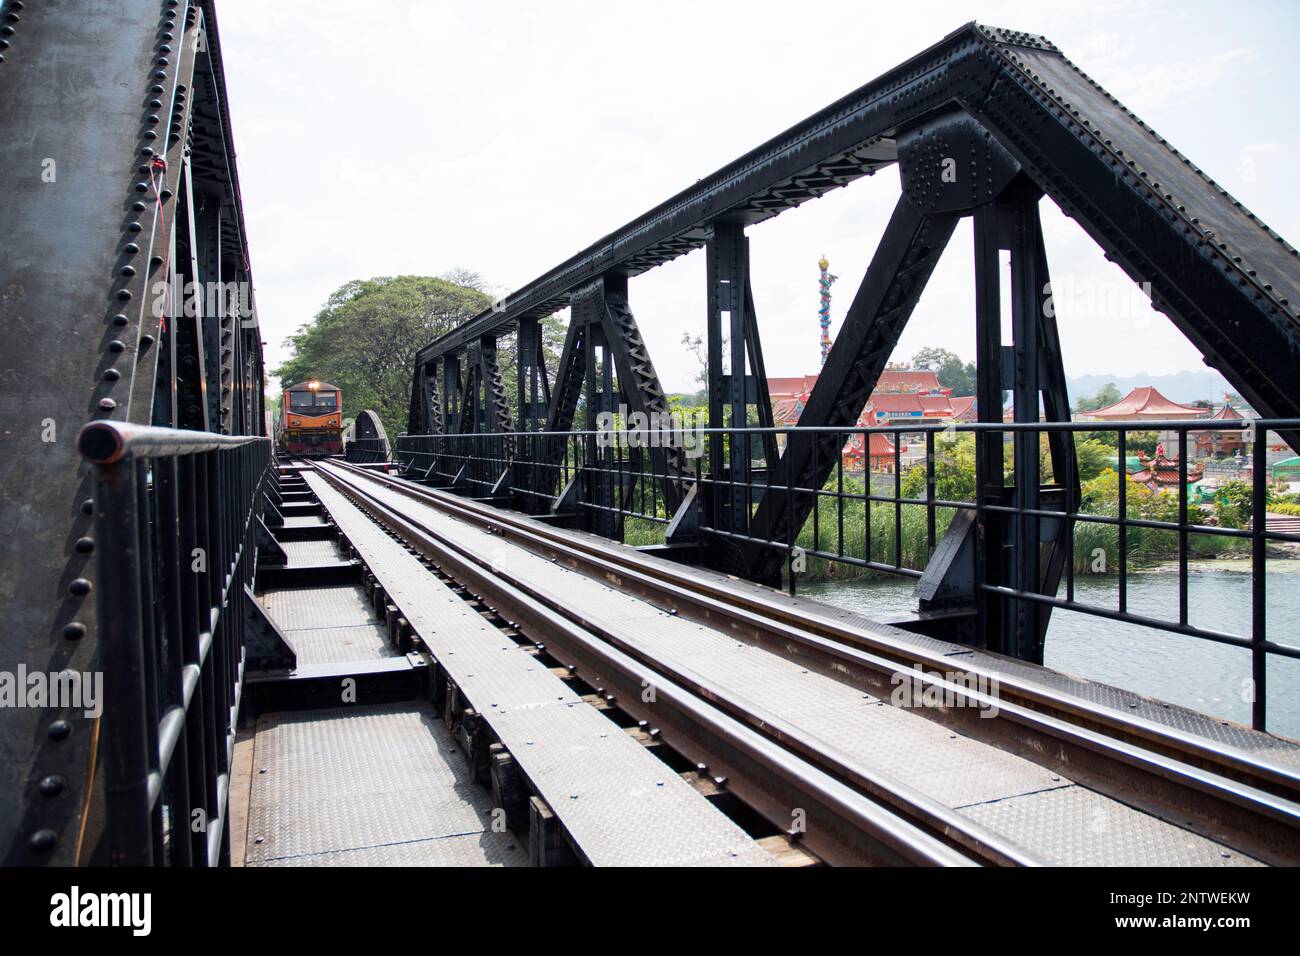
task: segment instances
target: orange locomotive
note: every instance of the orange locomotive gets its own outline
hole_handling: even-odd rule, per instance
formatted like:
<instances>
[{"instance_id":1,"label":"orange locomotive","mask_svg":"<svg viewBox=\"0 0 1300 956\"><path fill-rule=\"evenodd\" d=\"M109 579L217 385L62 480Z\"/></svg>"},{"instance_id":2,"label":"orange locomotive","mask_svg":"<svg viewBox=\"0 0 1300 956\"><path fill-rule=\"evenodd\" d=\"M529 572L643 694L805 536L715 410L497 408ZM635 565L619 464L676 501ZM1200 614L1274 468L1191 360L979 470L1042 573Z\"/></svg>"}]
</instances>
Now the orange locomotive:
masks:
<instances>
[{"instance_id":1,"label":"orange locomotive","mask_svg":"<svg viewBox=\"0 0 1300 956\"><path fill-rule=\"evenodd\" d=\"M340 389L326 382L310 381L290 386L284 390L281 401L281 442L287 453L293 456L317 458L343 454L341 429L342 417Z\"/></svg>"}]
</instances>

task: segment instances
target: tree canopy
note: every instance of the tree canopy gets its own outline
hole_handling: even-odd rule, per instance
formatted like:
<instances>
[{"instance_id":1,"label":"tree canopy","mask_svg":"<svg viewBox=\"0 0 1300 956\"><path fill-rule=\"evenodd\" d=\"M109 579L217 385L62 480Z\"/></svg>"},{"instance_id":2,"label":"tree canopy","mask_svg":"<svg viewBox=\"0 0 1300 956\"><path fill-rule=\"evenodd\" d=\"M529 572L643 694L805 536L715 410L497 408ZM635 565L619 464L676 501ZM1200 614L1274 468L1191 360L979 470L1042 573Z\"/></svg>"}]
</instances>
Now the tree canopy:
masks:
<instances>
[{"instance_id":1,"label":"tree canopy","mask_svg":"<svg viewBox=\"0 0 1300 956\"><path fill-rule=\"evenodd\" d=\"M917 352L913 357L912 366L917 369L927 369L935 371L940 385L951 389L954 396L967 396L975 394L976 382L976 366L974 362L966 363L955 353L939 347L926 347Z\"/></svg>"},{"instance_id":2,"label":"tree canopy","mask_svg":"<svg viewBox=\"0 0 1300 956\"><path fill-rule=\"evenodd\" d=\"M1080 413L1093 411L1100 408L1104 408L1119 402L1123 396L1114 383L1107 383L1101 387L1094 397L1081 397L1076 400L1075 410Z\"/></svg>"},{"instance_id":3,"label":"tree canopy","mask_svg":"<svg viewBox=\"0 0 1300 956\"><path fill-rule=\"evenodd\" d=\"M442 278L406 275L349 281L332 293L316 316L288 340L294 355L274 371L283 388L310 379L326 380L343 390L345 416L352 418L364 408L376 410L391 436L405 429L415 354L420 348L490 305L491 297L483 291Z\"/></svg>"}]
</instances>

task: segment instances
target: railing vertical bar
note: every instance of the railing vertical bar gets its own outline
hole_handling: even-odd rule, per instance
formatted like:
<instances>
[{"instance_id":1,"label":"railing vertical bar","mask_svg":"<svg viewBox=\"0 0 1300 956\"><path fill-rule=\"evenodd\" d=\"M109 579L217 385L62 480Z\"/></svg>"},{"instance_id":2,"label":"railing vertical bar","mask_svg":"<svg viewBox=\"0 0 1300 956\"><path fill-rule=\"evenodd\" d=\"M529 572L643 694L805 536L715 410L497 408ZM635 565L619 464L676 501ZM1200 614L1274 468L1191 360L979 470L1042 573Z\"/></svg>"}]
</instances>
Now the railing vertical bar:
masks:
<instances>
[{"instance_id":1,"label":"railing vertical bar","mask_svg":"<svg viewBox=\"0 0 1300 956\"><path fill-rule=\"evenodd\" d=\"M160 711L159 641L166 626L157 595L161 577L154 557L161 549L161 542L166 531L156 511L157 497L157 461L138 462L136 473L136 515L140 531L140 567L143 573L139 586L144 607L150 610L142 615L141 644L143 659L142 682L144 686L146 743L150 775L160 772L159 725ZM161 862L165 859L163 800L155 793L150 813L154 860Z\"/></svg>"},{"instance_id":2,"label":"railing vertical bar","mask_svg":"<svg viewBox=\"0 0 1300 956\"><path fill-rule=\"evenodd\" d=\"M113 561L101 561L97 571L98 636L101 659L105 662L104 747L106 815L113 821L106 834L109 862L116 865L150 865L153 858L148 779L151 765L146 727L143 636L146 605L142 592L143 570L149 566L141 560L142 537L136 488L140 469L130 460L98 467L95 486L96 546L101 555L112 555Z\"/></svg>"},{"instance_id":3,"label":"railing vertical bar","mask_svg":"<svg viewBox=\"0 0 1300 956\"><path fill-rule=\"evenodd\" d=\"M811 489L813 501L812 518L812 551L820 551L820 515L822 500L822 487ZM816 475L821 472L818 466L819 442L813 441L813 461L812 474Z\"/></svg>"},{"instance_id":4,"label":"railing vertical bar","mask_svg":"<svg viewBox=\"0 0 1300 956\"><path fill-rule=\"evenodd\" d=\"M1127 530L1128 526L1127 497L1128 472L1127 467L1127 429L1120 428L1117 433L1118 468L1117 472L1118 492L1117 517L1119 521L1117 543L1118 557L1118 611L1124 614L1127 610Z\"/></svg>"},{"instance_id":5,"label":"railing vertical bar","mask_svg":"<svg viewBox=\"0 0 1300 956\"><path fill-rule=\"evenodd\" d=\"M1179 433L1178 480L1179 485L1178 494L1178 619L1180 625L1186 625L1188 621L1188 578L1189 564L1188 560L1189 540L1187 529L1188 519L1187 463L1189 455L1188 443L1190 436L1188 429L1184 428Z\"/></svg>"},{"instance_id":6,"label":"railing vertical bar","mask_svg":"<svg viewBox=\"0 0 1300 956\"><path fill-rule=\"evenodd\" d=\"M837 553L840 557L844 557L844 469L843 454L837 457L837 491L836 495L837 515ZM869 466L864 466L864 477L869 473ZM869 447L869 442L864 434L864 446ZM864 462L869 460L864 458Z\"/></svg>"},{"instance_id":7,"label":"railing vertical bar","mask_svg":"<svg viewBox=\"0 0 1300 956\"><path fill-rule=\"evenodd\" d=\"M1251 458L1252 462L1252 598L1251 663L1253 687L1252 712L1252 727L1259 731L1267 731L1267 651L1265 646L1267 607L1266 577L1267 485L1267 429L1260 428L1255 431Z\"/></svg>"},{"instance_id":8,"label":"railing vertical bar","mask_svg":"<svg viewBox=\"0 0 1300 956\"><path fill-rule=\"evenodd\" d=\"M902 568L901 497L901 450L902 434L901 430L895 433L894 449L894 563L896 568Z\"/></svg>"},{"instance_id":9,"label":"railing vertical bar","mask_svg":"<svg viewBox=\"0 0 1300 956\"><path fill-rule=\"evenodd\" d=\"M935 433L931 431L926 431L926 489L927 511L927 560L933 556L936 543L936 524L934 503L936 495L936 472L937 464L935 456Z\"/></svg>"},{"instance_id":10,"label":"railing vertical bar","mask_svg":"<svg viewBox=\"0 0 1300 956\"><path fill-rule=\"evenodd\" d=\"M786 524L786 530L788 591L791 596L795 596L797 592L796 573L794 567L795 523L792 517L787 517ZM787 469L786 500L787 516L793 516L793 496L794 480L793 469Z\"/></svg>"},{"instance_id":11,"label":"railing vertical bar","mask_svg":"<svg viewBox=\"0 0 1300 956\"><path fill-rule=\"evenodd\" d=\"M165 458L153 461L155 485L154 491L159 545L157 606L162 626L162 642L159 648L164 658L158 670L162 709L170 710L183 704L184 633L185 621L184 589L187 583L191 549L186 547L182 530L184 516L179 507L178 458ZM166 773L170 808L174 824L170 844L171 862L181 865L190 864L192 845L188 837L191 806L187 773L184 736L179 735Z\"/></svg>"}]
</instances>

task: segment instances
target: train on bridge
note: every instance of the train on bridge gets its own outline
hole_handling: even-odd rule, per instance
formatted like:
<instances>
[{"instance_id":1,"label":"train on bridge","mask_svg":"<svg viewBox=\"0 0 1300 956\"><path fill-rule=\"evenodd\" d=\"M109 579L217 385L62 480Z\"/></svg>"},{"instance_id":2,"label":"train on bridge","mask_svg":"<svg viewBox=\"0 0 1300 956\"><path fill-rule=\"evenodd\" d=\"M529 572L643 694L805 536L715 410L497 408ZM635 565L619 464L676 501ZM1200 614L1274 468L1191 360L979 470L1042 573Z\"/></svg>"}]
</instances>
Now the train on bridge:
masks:
<instances>
[{"instance_id":1,"label":"train on bridge","mask_svg":"<svg viewBox=\"0 0 1300 956\"><path fill-rule=\"evenodd\" d=\"M1131 510L1123 481L1113 510L1090 509L1081 488L1074 436L1106 431L1123 462L1135 422L1072 422L1056 316L1039 293L1051 283L1038 204L1054 199L1266 418L1141 422L1193 443L1198 430L1235 431L1263 462L1269 442L1300 440L1300 255L1039 35L969 24L620 228L415 353L406 430L391 442L379 413L361 410L344 455L342 389L315 379L284 389L276 453L257 316L183 310L162 291L178 281L253 284L213 0L4 4L0 161L3 308L30 338L1 356L0 397L15 434L0 466L0 582L8 599L0 660L58 691L6 712L0 732L0 852L7 864L29 866L571 865L1252 866L1300 864L1300 744L1275 731L1279 671L1300 659L1293 632L1269 616L1268 561L1300 535L1266 521L1267 476L1255 468L1239 528L1203 523L1183 481L1158 515ZM902 193L796 426L772 422L746 229L892 165ZM957 425L864 425L861 413L948 239L962 220L973 221L979 421ZM1104 618L1168 640L1229 651L1251 697L1236 721L1044 667L1048 623L1066 613ZM707 416L696 441L682 441L672 411L631 307L634 278L696 248L706 253ZM1251 576L1251 600L1231 629L1207 624L1188 597L1194 545L1229 540ZM906 580L916 589L886 619L816 601L799 583L811 562ZM1176 598L1163 616L1129 594L1133 540L1156 533L1175 543ZM1089 601L1074 556L1088 533L1114 542L1113 601ZM853 485L841 449L890 435L890 482ZM974 491L950 501L938 471L951 430L974 448ZM33 172L44 155L92 157L66 188L46 189ZM547 369L540 320L567 306L571 317L557 367ZM83 70L75 118L55 69ZM926 447L904 485L900 434ZM498 340L515 348L514 378L502 374ZM945 176L946 156L961 156L961 178Z\"/></svg>"},{"instance_id":2,"label":"train on bridge","mask_svg":"<svg viewBox=\"0 0 1300 956\"><path fill-rule=\"evenodd\" d=\"M281 400L280 441L283 451L290 456L306 458L321 458L340 455L344 452L342 390L327 382L312 380L287 387L283 390Z\"/></svg>"}]
</instances>

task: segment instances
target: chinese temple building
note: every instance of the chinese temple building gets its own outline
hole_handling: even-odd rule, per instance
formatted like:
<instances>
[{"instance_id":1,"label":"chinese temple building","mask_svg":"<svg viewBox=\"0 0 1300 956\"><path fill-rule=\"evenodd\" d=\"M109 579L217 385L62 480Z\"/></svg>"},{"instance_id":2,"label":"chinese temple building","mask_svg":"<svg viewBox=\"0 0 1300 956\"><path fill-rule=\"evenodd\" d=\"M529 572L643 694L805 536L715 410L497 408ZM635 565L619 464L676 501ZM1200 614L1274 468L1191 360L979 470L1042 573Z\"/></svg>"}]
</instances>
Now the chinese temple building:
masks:
<instances>
[{"instance_id":1,"label":"chinese temple building","mask_svg":"<svg viewBox=\"0 0 1300 956\"><path fill-rule=\"evenodd\" d=\"M867 437L869 447L864 451L862 434L853 434L842 451L843 465L846 472L862 472L868 464L871 471L893 473L895 465L895 441L891 435L883 433L870 433ZM809 396L810 389L788 397L773 400L773 420L778 427L791 427L797 424ZM884 424L869 405L860 416L854 427L863 429L879 427ZM778 435L778 446L784 448L784 435ZM907 444L902 444L898 451L899 455L907 451Z\"/></svg>"},{"instance_id":2,"label":"chinese temple building","mask_svg":"<svg viewBox=\"0 0 1300 956\"><path fill-rule=\"evenodd\" d=\"M1206 416L1207 408L1180 404L1168 399L1152 386L1137 387L1121 400L1109 406L1086 413L1089 418L1105 421L1152 421L1202 418Z\"/></svg>"},{"instance_id":3,"label":"chinese temple building","mask_svg":"<svg viewBox=\"0 0 1300 956\"><path fill-rule=\"evenodd\" d=\"M976 416L975 396L953 397L950 389L940 385L935 371L927 369L913 369L901 366L891 366L883 370L866 407L875 414L879 424L929 424L953 421L974 421ZM778 425L792 425L796 423L817 380L816 374L794 377L776 377L768 379L769 394L773 405L774 419Z\"/></svg>"},{"instance_id":4,"label":"chinese temple building","mask_svg":"<svg viewBox=\"0 0 1300 956\"><path fill-rule=\"evenodd\" d=\"M1195 443L1197 456L1215 458L1231 457L1245 452L1245 444L1242 429L1230 429L1192 433L1192 437ZM1241 421L1245 418L1230 403L1225 402L1224 406L1213 415L1209 416L1210 420L1227 421Z\"/></svg>"},{"instance_id":5,"label":"chinese temple building","mask_svg":"<svg viewBox=\"0 0 1300 956\"><path fill-rule=\"evenodd\" d=\"M1143 451L1138 454L1140 468L1131 475L1132 481L1145 485L1153 490L1159 490L1165 488L1176 488L1179 482L1179 472L1180 460L1178 456L1167 457L1163 444L1157 446L1155 457L1148 457ZM1200 463L1193 465L1188 464L1186 477L1189 485L1199 481L1203 475L1203 467Z\"/></svg>"},{"instance_id":6,"label":"chinese temple building","mask_svg":"<svg viewBox=\"0 0 1300 956\"><path fill-rule=\"evenodd\" d=\"M896 460L894 436L883 433L872 432L864 436L860 433L851 435L842 452L842 460L846 471L861 472L868 463L872 472L894 473ZM856 427L863 428L877 427L882 424L874 413L868 409L860 416ZM897 449L898 457L907 451L907 445L903 443ZM864 450L864 437L868 440L868 447Z\"/></svg>"}]
</instances>

